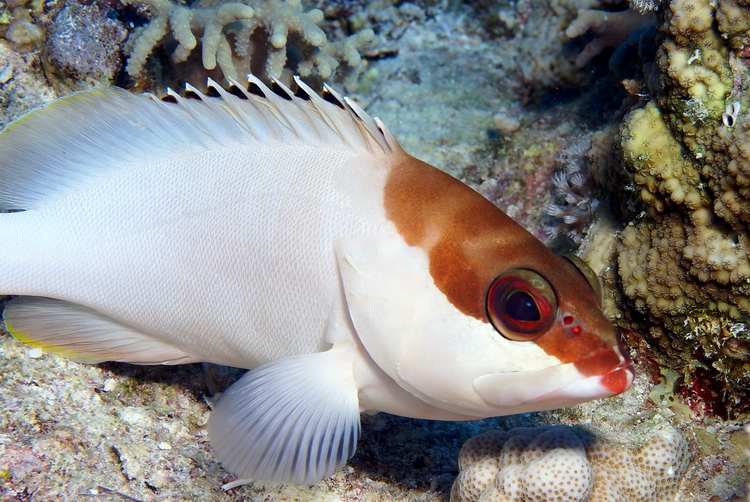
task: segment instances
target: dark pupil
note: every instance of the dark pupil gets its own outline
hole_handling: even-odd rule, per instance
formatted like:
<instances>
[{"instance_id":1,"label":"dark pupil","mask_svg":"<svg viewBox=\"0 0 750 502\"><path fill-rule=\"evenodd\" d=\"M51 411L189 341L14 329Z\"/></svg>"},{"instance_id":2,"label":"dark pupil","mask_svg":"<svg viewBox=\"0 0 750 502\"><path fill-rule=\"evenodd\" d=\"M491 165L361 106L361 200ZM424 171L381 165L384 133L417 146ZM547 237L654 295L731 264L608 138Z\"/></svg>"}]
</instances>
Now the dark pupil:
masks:
<instances>
[{"instance_id":1,"label":"dark pupil","mask_svg":"<svg viewBox=\"0 0 750 502\"><path fill-rule=\"evenodd\" d=\"M528 322L538 321L541 319L541 315L535 302L531 295L524 291L515 291L508 296L506 301L505 310L508 315L515 320L520 321L530 321Z\"/></svg>"}]
</instances>

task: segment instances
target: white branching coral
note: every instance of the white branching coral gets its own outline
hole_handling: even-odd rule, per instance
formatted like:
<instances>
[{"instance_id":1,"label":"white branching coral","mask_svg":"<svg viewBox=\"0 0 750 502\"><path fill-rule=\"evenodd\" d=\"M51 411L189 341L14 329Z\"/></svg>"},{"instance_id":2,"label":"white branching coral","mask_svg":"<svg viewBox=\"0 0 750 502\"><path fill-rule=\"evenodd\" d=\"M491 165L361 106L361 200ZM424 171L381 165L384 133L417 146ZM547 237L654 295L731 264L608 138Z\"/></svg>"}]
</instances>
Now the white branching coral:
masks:
<instances>
[{"instance_id":1,"label":"white branching coral","mask_svg":"<svg viewBox=\"0 0 750 502\"><path fill-rule=\"evenodd\" d=\"M655 16L645 10L630 9L619 12L612 12L589 9L579 9L577 17L568 27L565 33L570 38L580 37L590 31L596 36L583 49L577 56L575 62L578 67L582 67L593 58L608 48L616 48L625 43L632 34L655 24Z\"/></svg>"},{"instance_id":2,"label":"white branching coral","mask_svg":"<svg viewBox=\"0 0 750 502\"><path fill-rule=\"evenodd\" d=\"M222 0L199 0L189 7L174 4L171 0L121 0L125 4L148 6L155 17L132 34L126 48L129 58L126 70L129 75L136 76L142 71L151 52L171 34L178 44L171 56L174 62L185 62L200 43L203 68L210 70L218 67L226 78L239 79L242 74L250 72L272 78L279 78L288 60L287 50L290 46L299 51L300 58L293 70L304 77L315 73L324 78L329 78L342 63L348 68L343 80L350 89L356 81L361 63L360 48L372 40L374 33L370 30L363 30L344 39L330 43L319 25L323 20L323 12L315 8L305 13L299 0L243 0L239 2L229 2Z\"/></svg>"},{"instance_id":3,"label":"white branching coral","mask_svg":"<svg viewBox=\"0 0 750 502\"><path fill-rule=\"evenodd\" d=\"M680 480L687 470L689 459L686 439L671 427L657 433L638 449L630 449L568 426L551 426L534 428L517 428L507 432L491 431L475 437L465 443L459 456L459 475L452 488L451 502L529 502L543 500L549 502L619 502L623 501L658 502L672 500L677 492Z\"/></svg>"}]
</instances>

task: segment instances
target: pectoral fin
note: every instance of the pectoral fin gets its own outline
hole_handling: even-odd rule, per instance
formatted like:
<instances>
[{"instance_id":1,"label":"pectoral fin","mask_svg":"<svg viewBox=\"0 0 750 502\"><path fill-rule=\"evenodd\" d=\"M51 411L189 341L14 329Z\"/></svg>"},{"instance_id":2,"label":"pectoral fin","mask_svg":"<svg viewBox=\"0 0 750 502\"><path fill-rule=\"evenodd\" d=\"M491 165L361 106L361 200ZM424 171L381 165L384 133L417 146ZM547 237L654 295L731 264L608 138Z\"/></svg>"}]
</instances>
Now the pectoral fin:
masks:
<instances>
[{"instance_id":1,"label":"pectoral fin","mask_svg":"<svg viewBox=\"0 0 750 502\"><path fill-rule=\"evenodd\" d=\"M313 483L341 468L354 453L360 432L359 406L351 359L348 349L335 347L326 352L289 357L268 363L248 372L222 395L211 416L208 426L209 438L219 460L231 472L242 479Z\"/></svg>"}]
</instances>

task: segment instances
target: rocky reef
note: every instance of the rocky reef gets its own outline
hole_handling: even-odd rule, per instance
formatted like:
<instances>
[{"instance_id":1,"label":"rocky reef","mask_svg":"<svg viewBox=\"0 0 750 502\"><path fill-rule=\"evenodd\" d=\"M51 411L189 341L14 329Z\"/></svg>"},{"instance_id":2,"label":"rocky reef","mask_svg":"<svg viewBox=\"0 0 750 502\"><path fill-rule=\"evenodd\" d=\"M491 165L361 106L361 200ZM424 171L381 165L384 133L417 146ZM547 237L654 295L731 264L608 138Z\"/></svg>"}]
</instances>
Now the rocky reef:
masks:
<instances>
[{"instance_id":1,"label":"rocky reef","mask_svg":"<svg viewBox=\"0 0 750 502\"><path fill-rule=\"evenodd\" d=\"M43 11L43 2L39 0L12 0L0 5L0 37L4 38L11 43L15 51L22 53L28 53L38 49L45 37L44 31L37 23L35 17Z\"/></svg>"},{"instance_id":2,"label":"rocky reef","mask_svg":"<svg viewBox=\"0 0 750 502\"><path fill-rule=\"evenodd\" d=\"M750 133L748 83L750 77L746 57L750 8L741 1L675 0L659 9L656 57L654 61L645 61L641 76L628 82L632 102L610 147L624 169L621 174L626 190L619 189L615 195L630 220L617 243L617 288L624 297L630 327L644 334L655 345L665 364L683 372L685 382L682 388L688 398L705 403L705 411L729 418L750 411L750 334L747 323L750 307Z\"/></svg>"}]
</instances>

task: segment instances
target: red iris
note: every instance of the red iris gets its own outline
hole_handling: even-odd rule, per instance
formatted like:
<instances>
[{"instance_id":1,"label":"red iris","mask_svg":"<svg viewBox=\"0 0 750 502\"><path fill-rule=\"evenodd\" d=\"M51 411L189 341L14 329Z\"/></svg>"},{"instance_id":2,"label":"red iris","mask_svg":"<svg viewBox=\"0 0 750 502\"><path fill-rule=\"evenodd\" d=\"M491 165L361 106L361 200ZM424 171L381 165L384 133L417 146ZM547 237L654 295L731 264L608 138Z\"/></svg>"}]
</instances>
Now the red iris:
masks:
<instances>
[{"instance_id":1,"label":"red iris","mask_svg":"<svg viewBox=\"0 0 750 502\"><path fill-rule=\"evenodd\" d=\"M527 341L534 340L545 334L555 319L556 299L548 282L535 272L524 269L518 269L505 273L494 280L488 291L487 298L487 309L490 320L497 331L506 338L519 341Z\"/></svg>"}]
</instances>

